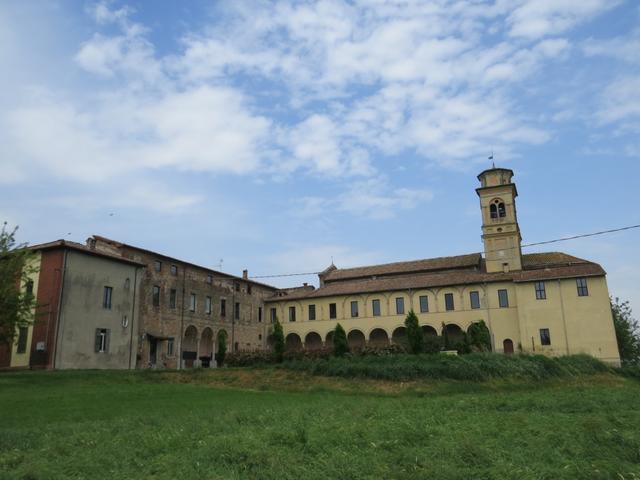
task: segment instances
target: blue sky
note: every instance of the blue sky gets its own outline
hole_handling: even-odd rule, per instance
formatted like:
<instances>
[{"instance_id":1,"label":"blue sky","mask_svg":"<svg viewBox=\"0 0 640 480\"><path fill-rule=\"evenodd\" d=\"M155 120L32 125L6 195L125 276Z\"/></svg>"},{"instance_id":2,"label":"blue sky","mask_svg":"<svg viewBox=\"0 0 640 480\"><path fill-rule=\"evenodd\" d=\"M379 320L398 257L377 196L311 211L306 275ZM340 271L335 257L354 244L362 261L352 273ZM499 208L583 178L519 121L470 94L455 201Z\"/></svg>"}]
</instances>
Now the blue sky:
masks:
<instances>
[{"instance_id":1,"label":"blue sky","mask_svg":"<svg viewBox=\"0 0 640 480\"><path fill-rule=\"evenodd\" d=\"M20 240L35 243L61 238L81 241L96 233L212 267L223 258L223 270L238 274L247 267L253 276L325 269L332 257L339 267L468 253L482 250L476 174L489 166L488 155L493 151L497 165L514 169L518 192L518 212L524 243L640 223L640 7L636 1L573 0L297 2L8 1L0 2L0 218L20 227ZM607 270L611 292L640 307L640 229L524 251L559 250L600 262ZM315 276L271 280L281 286L316 280Z\"/></svg>"}]
</instances>

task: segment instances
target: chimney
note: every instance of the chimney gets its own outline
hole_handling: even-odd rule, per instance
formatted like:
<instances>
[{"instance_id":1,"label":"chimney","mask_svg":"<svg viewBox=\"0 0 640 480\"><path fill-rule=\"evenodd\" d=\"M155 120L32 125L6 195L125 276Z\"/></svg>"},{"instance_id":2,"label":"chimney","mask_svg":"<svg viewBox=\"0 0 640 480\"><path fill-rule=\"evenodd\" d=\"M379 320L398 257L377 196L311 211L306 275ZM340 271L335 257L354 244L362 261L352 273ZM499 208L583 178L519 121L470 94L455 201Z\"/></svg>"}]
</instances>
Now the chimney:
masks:
<instances>
[{"instance_id":1,"label":"chimney","mask_svg":"<svg viewBox=\"0 0 640 480\"><path fill-rule=\"evenodd\" d=\"M303 284L303 287L307 287L308 285L307 281L306 283L305 281Z\"/></svg>"},{"instance_id":2,"label":"chimney","mask_svg":"<svg viewBox=\"0 0 640 480\"><path fill-rule=\"evenodd\" d=\"M242 273L242 278L244 279L248 279L248 270L246 269L244 269Z\"/></svg>"}]
</instances>

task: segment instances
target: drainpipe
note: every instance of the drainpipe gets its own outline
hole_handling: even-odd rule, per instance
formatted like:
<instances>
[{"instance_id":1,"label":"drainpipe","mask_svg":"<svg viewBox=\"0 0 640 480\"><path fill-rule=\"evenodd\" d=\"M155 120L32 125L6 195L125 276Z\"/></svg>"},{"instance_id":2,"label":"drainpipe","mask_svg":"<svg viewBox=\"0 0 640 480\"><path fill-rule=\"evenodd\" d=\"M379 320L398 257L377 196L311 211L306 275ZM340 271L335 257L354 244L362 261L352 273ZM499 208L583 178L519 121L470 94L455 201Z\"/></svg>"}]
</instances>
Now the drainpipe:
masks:
<instances>
[{"instance_id":1,"label":"drainpipe","mask_svg":"<svg viewBox=\"0 0 640 480\"><path fill-rule=\"evenodd\" d=\"M66 275L67 257L67 250L65 249L63 253L63 265L60 278L59 295L58 300L56 324L56 330L54 338L52 351L51 362L51 368L55 370L56 362L56 358L58 354L57 343L59 333L62 314L62 303L64 287L64 283Z\"/></svg>"},{"instance_id":2,"label":"drainpipe","mask_svg":"<svg viewBox=\"0 0 640 480\"><path fill-rule=\"evenodd\" d=\"M135 363L133 367L131 365L133 350L133 338L135 319L136 294L137 284L137 275L139 267L137 266L135 267L134 276L133 299L132 304L131 329L130 341L129 364L129 369L134 369L135 369Z\"/></svg>"},{"instance_id":3,"label":"drainpipe","mask_svg":"<svg viewBox=\"0 0 640 480\"><path fill-rule=\"evenodd\" d=\"M235 329L236 309L235 296L236 288L236 284L235 280L233 284L232 303L232 332L231 351L234 352L235 350ZM239 316L239 311L238 314Z\"/></svg>"},{"instance_id":4,"label":"drainpipe","mask_svg":"<svg viewBox=\"0 0 640 480\"><path fill-rule=\"evenodd\" d=\"M179 339L180 345L179 351L178 370L182 369L183 353L183 334L184 330L183 326L184 322L184 306L185 294L186 272L186 267L183 266L183 281L182 288L181 311L181 315Z\"/></svg>"}]
</instances>

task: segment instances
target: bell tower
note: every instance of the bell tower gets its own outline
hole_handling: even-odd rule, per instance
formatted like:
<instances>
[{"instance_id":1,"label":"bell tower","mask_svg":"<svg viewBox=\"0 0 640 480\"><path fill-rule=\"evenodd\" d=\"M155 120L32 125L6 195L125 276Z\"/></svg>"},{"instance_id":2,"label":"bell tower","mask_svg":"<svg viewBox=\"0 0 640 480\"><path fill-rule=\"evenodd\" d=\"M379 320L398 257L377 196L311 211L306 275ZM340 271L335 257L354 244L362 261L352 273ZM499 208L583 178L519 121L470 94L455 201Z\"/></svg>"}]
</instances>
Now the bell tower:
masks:
<instances>
[{"instance_id":1,"label":"bell tower","mask_svg":"<svg viewBox=\"0 0 640 480\"><path fill-rule=\"evenodd\" d=\"M516 185L512 182L513 170L494 167L484 171L477 176L481 184L476 190L479 197L482 215L482 227L486 267L487 272L499 272L516 271L522 269L521 252L521 237L517 219L515 200L517 193Z\"/></svg>"}]
</instances>

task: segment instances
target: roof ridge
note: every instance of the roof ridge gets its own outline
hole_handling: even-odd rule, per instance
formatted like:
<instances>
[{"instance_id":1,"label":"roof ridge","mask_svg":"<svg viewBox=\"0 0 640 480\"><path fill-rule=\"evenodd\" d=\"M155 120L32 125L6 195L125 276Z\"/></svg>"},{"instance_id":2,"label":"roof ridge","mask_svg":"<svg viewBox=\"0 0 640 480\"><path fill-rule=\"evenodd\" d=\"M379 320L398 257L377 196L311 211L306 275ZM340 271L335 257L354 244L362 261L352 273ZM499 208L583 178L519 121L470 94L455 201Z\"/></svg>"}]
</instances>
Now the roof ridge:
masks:
<instances>
[{"instance_id":1,"label":"roof ridge","mask_svg":"<svg viewBox=\"0 0 640 480\"><path fill-rule=\"evenodd\" d=\"M338 271L342 272L352 270L367 268L383 267L411 263L427 261L431 261L463 257L475 255L481 256L481 252L474 252L472 253L464 254L447 256L435 257L401 261L385 263L369 265L364 265L352 267L344 268L338 268L332 271Z\"/></svg>"}]
</instances>

